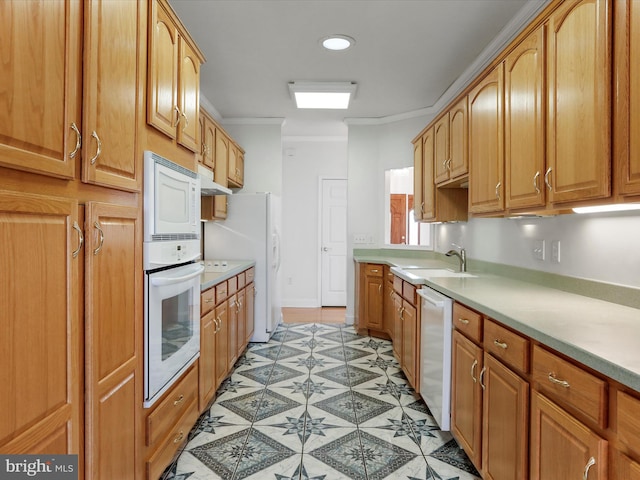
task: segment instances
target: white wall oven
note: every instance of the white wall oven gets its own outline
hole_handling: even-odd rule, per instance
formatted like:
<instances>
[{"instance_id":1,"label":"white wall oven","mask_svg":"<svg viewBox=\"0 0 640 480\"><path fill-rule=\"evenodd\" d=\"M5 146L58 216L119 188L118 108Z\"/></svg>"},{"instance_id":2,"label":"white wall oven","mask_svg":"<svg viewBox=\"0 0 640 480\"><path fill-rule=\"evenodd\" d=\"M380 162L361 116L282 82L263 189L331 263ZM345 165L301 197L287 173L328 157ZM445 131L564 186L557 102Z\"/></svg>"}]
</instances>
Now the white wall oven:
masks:
<instances>
[{"instance_id":1,"label":"white wall oven","mask_svg":"<svg viewBox=\"0 0 640 480\"><path fill-rule=\"evenodd\" d=\"M143 257L145 296L145 407L151 407L195 361L199 357L200 335L200 276L204 267L196 262L201 258L200 243L200 182L196 174L147 150L144 155L145 165L144 218L144 238Z\"/></svg>"}]
</instances>

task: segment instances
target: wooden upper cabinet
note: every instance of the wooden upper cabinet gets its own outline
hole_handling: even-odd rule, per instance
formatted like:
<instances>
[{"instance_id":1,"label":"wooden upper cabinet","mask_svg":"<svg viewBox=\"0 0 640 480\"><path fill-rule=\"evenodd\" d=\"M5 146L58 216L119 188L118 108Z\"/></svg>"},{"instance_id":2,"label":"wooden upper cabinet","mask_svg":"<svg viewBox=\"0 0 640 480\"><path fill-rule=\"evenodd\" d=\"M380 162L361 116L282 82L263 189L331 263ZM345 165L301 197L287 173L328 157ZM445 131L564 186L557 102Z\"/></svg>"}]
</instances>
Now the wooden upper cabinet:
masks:
<instances>
[{"instance_id":1,"label":"wooden upper cabinet","mask_svg":"<svg viewBox=\"0 0 640 480\"><path fill-rule=\"evenodd\" d=\"M198 137L199 93L199 78L200 66L204 61L204 57L191 40L178 18L165 0L154 0L150 3L148 75L147 123L195 153L199 152Z\"/></svg>"},{"instance_id":2,"label":"wooden upper cabinet","mask_svg":"<svg viewBox=\"0 0 640 480\"><path fill-rule=\"evenodd\" d=\"M434 168L435 184L440 183L449 179L449 167L450 161L449 150L449 113L446 113L442 118L435 123L433 128L434 140Z\"/></svg>"},{"instance_id":3,"label":"wooden upper cabinet","mask_svg":"<svg viewBox=\"0 0 640 480\"><path fill-rule=\"evenodd\" d=\"M142 104L143 64L146 36L141 28L146 14L146 2L142 0L125 2L103 2L95 0L85 3L85 15L83 135L83 182L132 191L141 191L142 165L141 153L138 148L138 130L144 110Z\"/></svg>"},{"instance_id":4,"label":"wooden upper cabinet","mask_svg":"<svg viewBox=\"0 0 640 480\"><path fill-rule=\"evenodd\" d=\"M216 129L212 119L209 116L204 110L200 110L200 118L202 122L202 132L201 137L202 163L207 167L213 170L215 167L215 133Z\"/></svg>"},{"instance_id":5,"label":"wooden upper cabinet","mask_svg":"<svg viewBox=\"0 0 640 480\"><path fill-rule=\"evenodd\" d=\"M450 178L453 179L467 174L469 170L468 153L468 99L465 95L457 104L453 106L449 113L450 156L449 165Z\"/></svg>"},{"instance_id":6,"label":"wooden upper cabinet","mask_svg":"<svg viewBox=\"0 0 640 480\"><path fill-rule=\"evenodd\" d=\"M633 195L640 195L640 3L630 0L621 0L616 3L615 36L615 77L614 81L618 89L615 106L616 110L615 118L614 139L615 176L617 193L622 196Z\"/></svg>"},{"instance_id":7,"label":"wooden upper cabinet","mask_svg":"<svg viewBox=\"0 0 640 480\"><path fill-rule=\"evenodd\" d=\"M0 3L0 27L5 34L2 44L2 67L0 71L0 164L12 168L64 178L74 178L76 162L80 157L82 123L81 118L82 20L81 3L73 0L60 1L28 2L21 0L5 0Z\"/></svg>"},{"instance_id":8,"label":"wooden upper cabinet","mask_svg":"<svg viewBox=\"0 0 640 480\"><path fill-rule=\"evenodd\" d=\"M548 139L546 181L549 188L549 199L551 203L571 202L579 200L605 198L611 194L611 99L611 64L610 59L611 11L606 0L566 0L548 18L548 45L547 60L548 82L548 108L547 117Z\"/></svg>"},{"instance_id":9,"label":"wooden upper cabinet","mask_svg":"<svg viewBox=\"0 0 640 480\"><path fill-rule=\"evenodd\" d=\"M501 62L469 92L469 158L470 170L469 203L469 211L475 213L498 213L504 210L504 186L503 177L504 161L503 138L503 64Z\"/></svg>"},{"instance_id":10,"label":"wooden upper cabinet","mask_svg":"<svg viewBox=\"0 0 640 480\"><path fill-rule=\"evenodd\" d=\"M238 188L242 188L244 179L244 153L242 149L231 140L229 143L228 172L228 181L229 185Z\"/></svg>"},{"instance_id":11,"label":"wooden upper cabinet","mask_svg":"<svg viewBox=\"0 0 640 480\"><path fill-rule=\"evenodd\" d=\"M415 221L421 221L423 218L424 201L423 196L423 183L424 179L423 168L423 137L416 139L413 145L414 147L414 217Z\"/></svg>"},{"instance_id":12,"label":"wooden upper cabinet","mask_svg":"<svg viewBox=\"0 0 640 480\"><path fill-rule=\"evenodd\" d=\"M80 452L83 402L81 395L82 376L81 339L79 269L83 256L79 236L78 201L53 197L0 191L0 236L3 240L3 247L0 251L0 290L2 309L0 317L0 350L2 354L0 365L0 380L5 387L0 403L3 414L0 418L0 451L4 454L71 454Z\"/></svg>"},{"instance_id":13,"label":"wooden upper cabinet","mask_svg":"<svg viewBox=\"0 0 640 480\"><path fill-rule=\"evenodd\" d=\"M436 201L435 197L436 189L434 181L434 131L431 127L422 137L422 150L423 164L422 187L422 200L423 204L421 207L423 220L436 220ZM417 201L414 201L414 209L417 210L418 206Z\"/></svg>"},{"instance_id":14,"label":"wooden upper cabinet","mask_svg":"<svg viewBox=\"0 0 640 480\"><path fill-rule=\"evenodd\" d=\"M545 115L544 38L545 31L543 26L532 32L506 57L504 70L505 144L505 164L506 208L544 207L546 203L546 188L544 184L545 164Z\"/></svg>"}]
</instances>

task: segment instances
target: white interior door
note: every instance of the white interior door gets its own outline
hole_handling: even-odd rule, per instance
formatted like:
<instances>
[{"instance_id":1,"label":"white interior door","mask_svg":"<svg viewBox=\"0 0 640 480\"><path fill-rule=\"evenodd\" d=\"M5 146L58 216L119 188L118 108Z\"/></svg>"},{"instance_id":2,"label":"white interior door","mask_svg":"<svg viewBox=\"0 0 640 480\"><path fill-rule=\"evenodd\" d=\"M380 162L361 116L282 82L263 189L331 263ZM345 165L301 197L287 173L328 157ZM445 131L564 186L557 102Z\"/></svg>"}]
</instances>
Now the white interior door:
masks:
<instances>
[{"instance_id":1,"label":"white interior door","mask_svg":"<svg viewBox=\"0 0 640 480\"><path fill-rule=\"evenodd\" d=\"M321 179L321 306L346 306L346 274L347 232L347 179Z\"/></svg>"}]
</instances>

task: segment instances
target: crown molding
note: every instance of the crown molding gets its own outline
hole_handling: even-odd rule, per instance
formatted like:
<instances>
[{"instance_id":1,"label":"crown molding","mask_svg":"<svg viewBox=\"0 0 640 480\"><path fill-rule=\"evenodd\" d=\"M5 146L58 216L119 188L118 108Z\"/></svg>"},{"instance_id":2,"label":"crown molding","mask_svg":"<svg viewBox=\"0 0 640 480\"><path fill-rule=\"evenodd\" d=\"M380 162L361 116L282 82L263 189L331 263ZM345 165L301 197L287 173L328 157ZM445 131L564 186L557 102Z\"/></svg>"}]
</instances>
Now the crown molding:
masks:
<instances>
[{"instance_id":1,"label":"crown molding","mask_svg":"<svg viewBox=\"0 0 640 480\"><path fill-rule=\"evenodd\" d=\"M285 120L285 117L235 117L231 118L225 118L220 121L224 125L278 125L282 126Z\"/></svg>"}]
</instances>

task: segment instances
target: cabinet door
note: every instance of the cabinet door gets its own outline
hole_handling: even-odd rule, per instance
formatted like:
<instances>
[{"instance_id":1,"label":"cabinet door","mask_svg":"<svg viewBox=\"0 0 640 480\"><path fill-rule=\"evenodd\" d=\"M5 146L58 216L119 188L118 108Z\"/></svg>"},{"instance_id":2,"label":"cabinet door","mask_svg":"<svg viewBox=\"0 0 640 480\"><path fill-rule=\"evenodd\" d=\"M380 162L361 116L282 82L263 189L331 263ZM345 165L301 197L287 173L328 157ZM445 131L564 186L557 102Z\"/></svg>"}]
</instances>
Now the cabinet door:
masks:
<instances>
[{"instance_id":1,"label":"cabinet door","mask_svg":"<svg viewBox=\"0 0 640 480\"><path fill-rule=\"evenodd\" d=\"M503 178L504 159L503 152L503 112L502 108L503 86L503 64L499 64L496 68L485 77L469 94L469 156L470 170L469 211L475 213L491 213L500 212L504 209Z\"/></svg>"},{"instance_id":2,"label":"cabinet door","mask_svg":"<svg viewBox=\"0 0 640 480\"><path fill-rule=\"evenodd\" d=\"M228 165L228 179L229 183L236 185L238 180L237 175L237 163L238 149L234 144L230 142L229 148Z\"/></svg>"},{"instance_id":3,"label":"cabinet door","mask_svg":"<svg viewBox=\"0 0 640 480\"><path fill-rule=\"evenodd\" d=\"M243 187L244 183L244 154L242 151L238 151L238 155L236 160L237 180L238 187Z\"/></svg>"},{"instance_id":4,"label":"cabinet door","mask_svg":"<svg viewBox=\"0 0 640 480\"><path fill-rule=\"evenodd\" d=\"M212 169L212 171L215 167L215 127L213 123L207 118L205 118L202 140L203 144L203 161L204 165Z\"/></svg>"},{"instance_id":5,"label":"cabinet door","mask_svg":"<svg viewBox=\"0 0 640 480\"><path fill-rule=\"evenodd\" d=\"M86 479L100 479L111 478L132 479L139 478L141 462L137 436L143 388L141 347L142 343L143 311L140 301L143 295L142 282L142 232L140 214L137 208L99 203L88 203L85 225L85 448Z\"/></svg>"},{"instance_id":6,"label":"cabinet door","mask_svg":"<svg viewBox=\"0 0 640 480\"><path fill-rule=\"evenodd\" d=\"M199 152L198 137L197 133L198 127L199 99L199 87L200 61L191 46L181 37L179 37L179 61L178 106L180 113L180 119L178 123L177 139L178 143L194 152Z\"/></svg>"},{"instance_id":7,"label":"cabinet door","mask_svg":"<svg viewBox=\"0 0 640 480\"><path fill-rule=\"evenodd\" d=\"M591 480L602 480L607 478L607 441L600 437L594 432L538 392L534 392L532 396L531 415L531 445L530 450L531 472L531 480L563 479L574 478L587 478Z\"/></svg>"},{"instance_id":8,"label":"cabinet door","mask_svg":"<svg viewBox=\"0 0 640 480\"><path fill-rule=\"evenodd\" d=\"M424 179L423 168L423 147L422 138L418 138L414 144L414 217L415 221L421 221L423 217L424 202L423 195L423 183Z\"/></svg>"},{"instance_id":9,"label":"cabinet door","mask_svg":"<svg viewBox=\"0 0 640 480\"><path fill-rule=\"evenodd\" d=\"M216 382L218 386L225 378L228 372L228 302L226 301L217 306L215 310L216 319L218 322L218 331L216 335Z\"/></svg>"},{"instance_id":10,"label":"cabinet door","mask_svg":"<svg viewBox=\"0 0 640 480\"><path fill-rule=\"evenodd\" d=\"M483 350L457 331L453 332L452 362L452 390L451 413L451 431L476 467L481 467L482 416L482 390L478 377L482 369L483 359Z\"/></svg>"},{"instance_id":11,"label":"cabinet door","mask_svg":"<svg viewBox=\"0 0 640 480\"><path fill-rule=\"evenodd\" d=\"M239 307L238 298L235 294L229 298L228 302L229 304L227 328L228 341L227 343L228 347L227 353L228 371L232 370L237 360L237 343L238 329Z\"/></svg>"},{"instance_id":12,"label":"cabinet door","mask_svg":"<svg viewBox=\"0 0 640 480\"><path fill-rule=\"evenodd\" d=\"M237 329L237 355L239 356L243 352L246 345L246 337L245 333L246 323L246 289L244 288L238 292L237 297L238 308Z\"/></svg>"},{"instance_id":13,"label":"cabinet door","mask_svg":"<svg viewBox=\"0 0 640 480\"><path fill-rule=\"evenodd\" d=\"M145 53L146 37L141 28L146 16L146 2L142 0L125 2L108 2L93 0L85 3L85 41L83 115L83 182L132 191L140 191L142 180L142 160L138 145L138 130L144 110L142 84L143 66L142 62Z\"/></svg>"},{"instance_id":14,"label":"cabinet door","mask_svg":"<svg viewBox=\"0 0 640 480\"><path fill-rule=\"evenodd\" d=\"M449 171L450 166L449 165L450 160L449 151L449 113L447 113L439 120L435 124L433 128L434 140L434 165L435 183L437 184L447 180L450 178Z\"/></svg>"},{"instance_id":15,"label":"cabinet door","mask_svg":"<svg viewBox=\"0 0 640 480\"><path fill-rule=\"evenodd\" d=\"M402 362L402 321L401 317L403 304L402 303L402 298L398 294L394 292L393 299L394 306L393 321L394 326L393 329L392 342L393 352L398 362Z\"/></svg>"},{"instance_id":16,"label":"cabinet door","mask_svg":"<svg viewBox=\"0 0 640 480\"><path fill-rule=\"evenodd\" d=\"M75 174L75 162L80 156L81 105L82 15L80 2L69 0L63 1L27 2L23 0L5 0L0 3L0 27L4 35L2 44L3 58L0 78L0 164L8 167L65 178L73 178Z\"/></svg>"},{"instance_id":17,"label":"cabinet door","mask_svg":"<svg viewBox=\"0 0 640 480\"><path fill-rule=\"evenodd\" d=\"M511 480L516 479L527 480L528 471L529 384L492 356L485 353L484 358L484 374L482 378L485 389L483 397L483 416L482 468L485 480Z\"/></svg>"},{"instance_id":18,"label":"cabinet door","mask_svg":"<svg viewBox=\"0 0 640 480\"><path fill-rule=\"evenodd\" d=\"M544 64L544 27L540 27L528 35L505 59L505 159L506 204L507 208L544 207L546 202L544 180L545 169Z\"/></svg>"},{"instance_id":19,"label":"cabinet door","mask_svg":"<svg viewBox=\"0 0 640 480\"><path fill-rule=\"evenodd\" d=\"M609 197L611 184L610 120L611 63L610 59L611 11L606 0L572 0L563 2L548 20L548 143L546 180L551 187L549 198L552 203L569 202L578 200ZM581 101L576 101L577 94Z\"/></svg>"},{"instance_id":20,"label":"cabinet door","mask_svg":"<svg viewBox=\"0 0 640 480\"><path fill-rule=\"evenodd\" d=\"M419 390L417 382L416 367L417 358L416 347L418 327L417 322L418 322L417 311L413 305L405 300L403 301L402 324L402 352L401 354L403 370L411 386L417 391Z\"/></svg>"},{"instance_id":21,"label":"cabinet door","mask_svg":"<svg viewBox=\"0 0 640 480\"><path fill-rule=\"evenodd\" d=\"M202 412L213 398L215 394L217 386L216 377L216 337L217 325L215 321L215 311L211 311L201 319L200 338L199 377L199 410Z\"/></svg>"},{"instance_id":22,"label":"cabinet door","mask_svg":"<svg viewBox=\"0 0 640 480\"><path fill-rule=\"evenodd\" d=\"M0 318L0 350L2 354L0 365L0 383L4 386L0 401L0 451L4 454L67 454L80 452L81 413L82 405L81 392L82 352L79 294L81 290L78 275L82 256L78 235L74 229L78 219L78 204L73 200L0 191L0 235L3 247L0 251L0 303L2 307Z\"/></svg>"},{"instance_id":23,"label":"cabinet door","mask_svg":"<svg viewBox=\"0 0 640 480\"><path fill-rule=\"evenodd\" d=\"M245 327L246 343L248 343L253 335L254 331L255 302L255 297L256 293L255 288L255 284L252 282L247 286L245 299L246 305Z\"/></svg>"},{"instance_id":24,"label":"cabinet door","mask_svg":"<svg viewBox=\"0 0 640 480\"><path fill-rule=\"evenodd\" d=\"M150 4L152 11L150 17L149 33L148 86L147 113L147 122L172 139L176 138L176 122L178 118L177 106L178 102L178 32L163 2L153 1Z\"/></svg>"},{"instance_id":25,"label":"cabinet door","mask_svg":"<svg viewBox=\"0 0 640 480\"><path fill-rule=\"evenodd\" d=\"M392 281L393 275L390 271L388 266L384 266L383 299L383 326L382 330L393 339L393 317L394 319L393 285ZM389 279L390 276L391 282Z\"/></svg>"},{"instance_id":26,"label":"cabinet door","mask_svg":"<svg viewBox=\"0 0 640 480\"><path fill-rule=\"evenodd\" d=\"M368 328L378 330L382 330L383 326L382 318L383 314L383 296L382 298L383 281L384 281L382 276L374 276L366 275L364 285L365 290L364 307L364 325ZM380 269L382 269L382 265L380 265Z\"/></svg>"},{"instance_id":27,"label":"cabinet door","mask_svg":"<svg viewBox=\"0 0 640 480\"><path fill-rule=\"evenodd\" d=\"M436 189L434 179L434 137L433 128L430 128L422 137L423 146L422 151L423 158L422 195L423 206L421 207L422 211L422 218L425 220L436 220ZM413 205L417 205L416 201Z\"/></svg>"},{"instance_id":28,"label":"cabinet door","mask_svg":"<svg viewBox=\"0 0 640 480\"><path fill-rule=\"evenodd\" d=\"M468 173L468 103L466 95L449 111L450 121L449 133L450 135L450 160L449 164L450 176L453 179Z\"/></svg>"},{"instance_id":29,"label":"cabinet door","mask_svg":"<svg viewBox=\"0 0 640 480\"><path fill-rule=\"evenodd\" d=\"M623 195L635 195L640 194L640 41L640 6L637 1L624 0L616 3L615 8L616 17L615 22L615 74L614 83L617 87L616 108L614 135L615 160L616 164L616 179L618 192Z\"/></svg>"},{"instance_id":30,"label":"cabinet door","mask_svg":"<svg viewBox=\"0 0 640 480\"><path fill-rule=\"evenodd\" d=\"M616 472L617 474L614 478L614 480L640 480L640 464L632 460L628 457L620 453L617 453L617 465Z\"/></svg>"}]
</instances>

